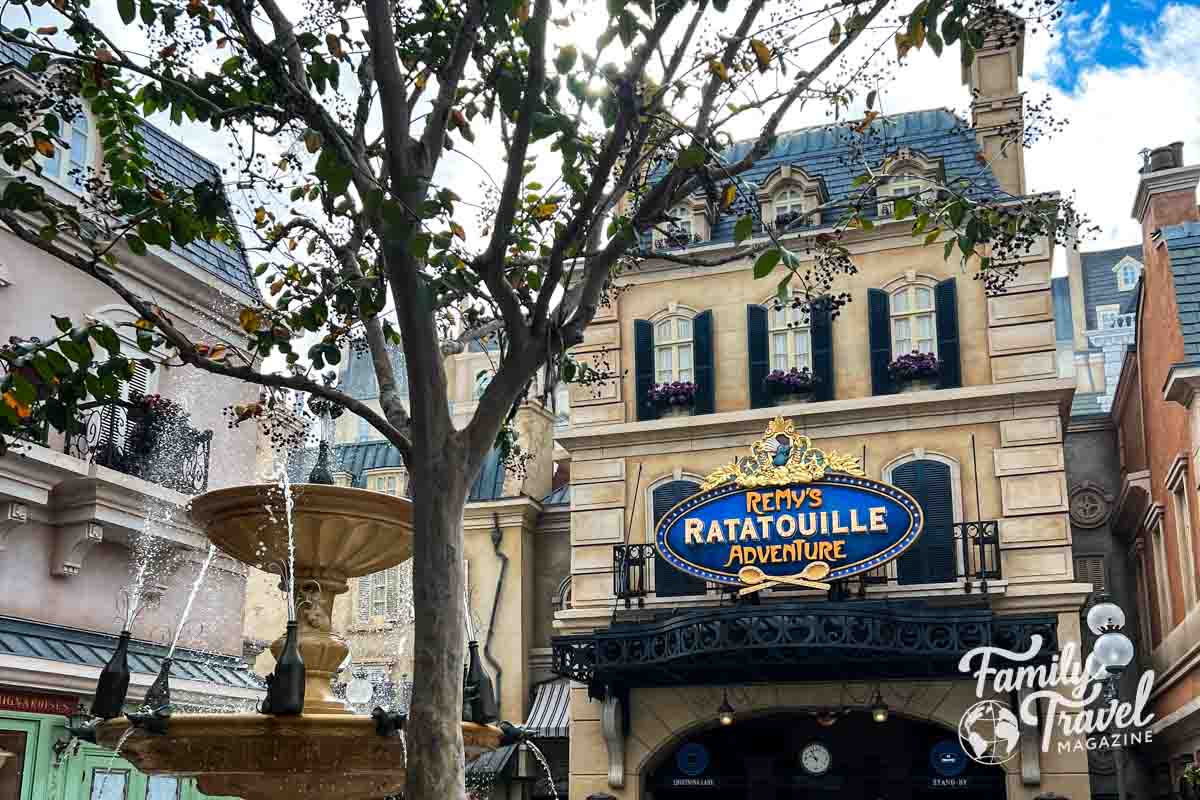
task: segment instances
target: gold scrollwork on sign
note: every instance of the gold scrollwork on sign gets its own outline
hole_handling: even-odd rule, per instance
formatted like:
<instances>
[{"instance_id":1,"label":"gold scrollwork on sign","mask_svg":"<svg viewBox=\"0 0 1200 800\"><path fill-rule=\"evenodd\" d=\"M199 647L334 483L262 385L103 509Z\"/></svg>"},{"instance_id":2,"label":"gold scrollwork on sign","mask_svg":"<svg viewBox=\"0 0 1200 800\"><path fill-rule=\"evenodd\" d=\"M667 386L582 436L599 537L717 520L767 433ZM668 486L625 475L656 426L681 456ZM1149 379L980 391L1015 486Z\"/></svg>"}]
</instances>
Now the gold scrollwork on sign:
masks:
<instances>
[{"instance_id":1,"label":"gold scrollwork on sign","mask_svg":"<svg viewBox=\"0 0 1200 800\"><path fill-rule=\"evenodd\" d=\"M707 476L701 486L702 492L732 483L741 488L751 488L806 483L822 479L830 471L862 477L864 473L857 456L838 453L828 453L812 446L809 438L796 432L792 420L777 417L769 423L765 435L751 445L751 455L734 458L732 463L717 468Z\"/></svg>"}]
</instances>

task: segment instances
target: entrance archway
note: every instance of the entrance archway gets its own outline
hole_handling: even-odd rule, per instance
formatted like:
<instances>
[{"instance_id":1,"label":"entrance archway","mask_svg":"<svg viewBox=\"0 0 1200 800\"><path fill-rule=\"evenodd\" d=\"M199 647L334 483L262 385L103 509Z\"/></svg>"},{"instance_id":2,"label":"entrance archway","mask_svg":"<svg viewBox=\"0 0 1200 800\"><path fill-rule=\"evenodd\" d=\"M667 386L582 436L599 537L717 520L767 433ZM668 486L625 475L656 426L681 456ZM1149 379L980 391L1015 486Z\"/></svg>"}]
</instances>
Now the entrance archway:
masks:
<instances>
[{"instance_id":1,"label":"entrance archway","mask_svg":"<svg viewBox=\"0 0 1200 800\"><path fill-rule=\"evenodd\" d=\"M831 726L821 726L811 714L773 713L699 731L675 743L651 764L644 778L645 797L660 800L900 800L1004 800L1006 794L1004 767L980 765L963 755L955 732L930 723L893 716L884 723L875 723L867 713L857 712L840 718Z\"/></svg>"}]
</instances>

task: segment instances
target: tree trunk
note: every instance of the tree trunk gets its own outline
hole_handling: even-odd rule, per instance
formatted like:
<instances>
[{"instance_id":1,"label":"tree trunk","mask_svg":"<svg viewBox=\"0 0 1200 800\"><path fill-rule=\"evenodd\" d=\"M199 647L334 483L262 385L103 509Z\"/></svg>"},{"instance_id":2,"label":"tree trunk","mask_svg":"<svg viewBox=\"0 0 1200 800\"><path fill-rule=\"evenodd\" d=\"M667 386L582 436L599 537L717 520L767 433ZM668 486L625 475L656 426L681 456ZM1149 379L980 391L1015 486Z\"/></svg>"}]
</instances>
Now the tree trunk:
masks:
<instances>
[{"instance_id":1,"label":"tree trunk","mask_svg":"<svg viewBox=\"0 0 1200 800\"><path fill-rule=\"evenodd\" d=\"M465 581L462 515L469 489L469 476L461 448L451 444L427 449L419 445L414 448L411 468L414 511L413 595L416 614L414 640L414 686L406 731L408 766L405 800L461 800L464 794L464 773L461 719L464 648Z\"/></svg>"}]
</instances>

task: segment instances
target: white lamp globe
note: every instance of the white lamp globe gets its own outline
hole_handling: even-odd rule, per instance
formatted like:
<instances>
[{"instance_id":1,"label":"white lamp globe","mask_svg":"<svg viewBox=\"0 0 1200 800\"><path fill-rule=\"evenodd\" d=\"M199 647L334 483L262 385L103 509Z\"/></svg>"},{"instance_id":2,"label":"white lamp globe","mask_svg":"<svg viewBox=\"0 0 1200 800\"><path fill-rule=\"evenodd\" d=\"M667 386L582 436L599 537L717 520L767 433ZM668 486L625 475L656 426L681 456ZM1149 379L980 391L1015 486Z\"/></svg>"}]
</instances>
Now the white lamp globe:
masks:
<instances>
[{"instance_id":1,"label":"white lamp globe","mask_svg":"<svg viewBox=\"0 0 1200 800\"><path fill-rule=\"evenodd\" d=\"M1131 663L1135 654L1133 642L1125 635L1117 631L1109 631L1099 636L1093 649L1096 660L1105 666L1109 672L1119 672Z\"/></svg>"},{"instance_id":2,"label":"white lamp globe","mask_svg":"<svg viewBox=\"0 0 1200 800\"><path fill-rule=\"evenodd\" d=\"M374 687L370 681L362 677L355 677L347 683L346 696L348 701L353 704L358 705L364 705L368 703L372 700L374 693Z\"/></svg>"},{"instance_id":3,"label":"white lamp globe","mask_svg":"<svg viewBox=\"0 0 1200 800\"><path fill-rule=\"evenodd\" d=\"M1104 663L1101 663L1095 652L1088 654L1084 664L1084 673L1090 681L1101 681L1110 676Z\"/></svg>"},{"instance_id":4,"label":"white lamp globe","mask_svg":"<svg viewBox=\"0 0 1200 800\"><path fill-rule=\"evenodd\" d=\"M1124 611L1114 603L1105 601L1094 605L1087 611L1086 620L1089 628L1093 634L1100 635L1107 631L1118 630L1124 627L1126 623L1126 617Z\"/></svg>"}]
</instances>

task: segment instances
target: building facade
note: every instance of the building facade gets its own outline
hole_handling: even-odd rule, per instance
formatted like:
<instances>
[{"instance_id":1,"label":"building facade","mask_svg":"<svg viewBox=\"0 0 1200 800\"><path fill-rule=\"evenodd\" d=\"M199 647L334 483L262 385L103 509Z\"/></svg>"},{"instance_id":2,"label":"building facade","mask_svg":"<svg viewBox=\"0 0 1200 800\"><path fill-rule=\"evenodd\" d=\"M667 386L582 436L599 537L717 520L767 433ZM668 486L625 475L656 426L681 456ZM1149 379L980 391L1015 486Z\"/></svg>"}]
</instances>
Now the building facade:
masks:
<instances>
[{"instance_id":1,"label":"building facade","mask_svg":"<svg viewBox=\"0 0 1200 800\"><path fill-rule=\"evenodd\" d=\"M255 395L242 384L182 368L138 373L130 388L165 398L179 418L180 441L166 453L147 457L142 446L152 412L134 397L90 410L78 437L34 434L0 459L0 796L8 800L186 800L196 795L193 783L166 777L148 778L109 752L69 739L67 717L89 696L119 637L140 557L157 554L141 586L147 601L132 625L130 705L137 703L155 677L207 552L207 540L185 513L192 494L251 481L255 442L228 429L221 410ZM120 250L116 267L134 291L152 297L189 335L234 340L238 337L237 310L257 294L243 250L199 242L168 253L152 246L144 256ZM226 557L215 558L191 614L196 622L180 630L172 687L177 704L194 709L254 702L263 692L241 662L241 619L247 571ZM115 294L72 267L27 245L0 226L0 338L57 335L51 315L92 316L120 326L135 320ZM20 178L38 183L67 202L87 192L80 175L100 167L99 137L87 105L71 126L71 138L39 175L0 171L0 184ZM165 179L180 183L219 179L219 168L147 123L142 129L150 156ZM38 77L27 72L28 51L0 44L0 91L37 90ZM126 351L144 357L124 327L116 327Z\"/></svg>"},{"instance_id":2,"label":"building facade","mask_svg":"<svg viewBox=\"0 0 1200 800\"><path fill-rule=\"evenodd\" d=\"M577 358L610 364L611 381L572 393L571 426L558 440L571 456L571 606L556 615L554 670L571 680L570 795L663 800L691 797L1005 798L1090 797L1087 753L1037 744L1041 731L1022 724L1019 745L1000 766L966 762L959 736L965 713L983 699L957 659L983 639L1022 650L1039 634L1046 648L1079 651L1080 611L1093 587L1074 575L1063 437L1075 387L1073 371L1060 378L1050 242L1031 247L1006 291L992 296L937 247L921 247L906 223L881 212L874 226L845 240L858 271L833 288L853 298L835 319L777 304L774 282L754 281L749 261L704 269L649 259L636 274L624 275L577 349ZM656 540L660 522L712 489L714 472L784 446L818 449L837 463L860 465L866 478L903 489L924 509L924 534L899 559L825 590L778 585L746 596L669 564ZM880 196L905 193L911 181L934 175L983 181L994 192L1022 195L1026 183L1019 153L1001 157L996 132L1020 119L1021 42L991 38L963 78L974 93L973 129L943 110L882 117L875 161L891 155L898 166ZM746 179L755 184L765 220L791 210L794 196L837 200L853 179L838 126L782 134L771 154ZM715 256L732 246L732 221L713 221L699 201L676 212L690 223L687 242L662 242ZM806 368L820 379L808 403L770 397L764 378L773 369ZM914 350L934 354L942 366L933 384L899 384L886 367L891 360ZM655 404L650 389L677 380L698 385L689 414ZM830 224L837 214L809 219L806 236Z\"/></svg>"}]
</instances>

